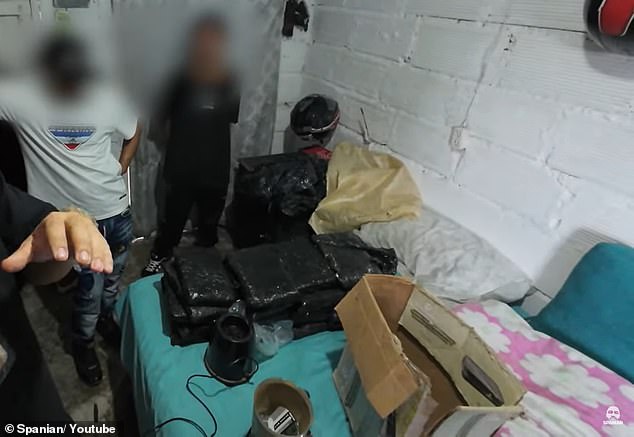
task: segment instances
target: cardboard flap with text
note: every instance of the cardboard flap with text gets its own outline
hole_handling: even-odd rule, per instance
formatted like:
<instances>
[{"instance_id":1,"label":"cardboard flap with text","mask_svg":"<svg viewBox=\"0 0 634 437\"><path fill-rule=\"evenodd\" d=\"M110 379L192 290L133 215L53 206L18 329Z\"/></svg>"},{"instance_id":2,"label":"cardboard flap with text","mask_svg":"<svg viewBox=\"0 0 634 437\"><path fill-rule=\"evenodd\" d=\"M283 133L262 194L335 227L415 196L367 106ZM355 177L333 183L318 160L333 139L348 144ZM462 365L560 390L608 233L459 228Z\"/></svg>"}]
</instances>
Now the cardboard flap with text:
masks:
<instances>
[{"instance_id":1,"label":"cardboard flap with text","mask_svg":"<svg viewBox=\"0 0 634 437\"><path fill-rule=\"evenodd\" d=\"M452 313L440 302L431 295L415 288L402 315L399 323L413 335L422 346L426 348L434 358L445 370L468 405L474 407L496 407L516 405L525 393L525 389L515 376L511 374L473 329Z\"/></svg>"}]
</instances>

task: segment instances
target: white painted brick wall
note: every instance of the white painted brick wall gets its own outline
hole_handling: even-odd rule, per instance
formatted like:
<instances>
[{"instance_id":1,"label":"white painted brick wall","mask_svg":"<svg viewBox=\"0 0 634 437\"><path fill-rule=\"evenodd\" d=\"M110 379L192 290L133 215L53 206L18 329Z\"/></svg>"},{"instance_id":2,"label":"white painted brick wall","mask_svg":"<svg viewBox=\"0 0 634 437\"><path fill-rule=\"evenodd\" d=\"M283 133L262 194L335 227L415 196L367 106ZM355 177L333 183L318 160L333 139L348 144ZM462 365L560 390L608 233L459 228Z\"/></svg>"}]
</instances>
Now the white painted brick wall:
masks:
<instances>
[{"instance_id":1,"label":"white painted brick wall","mask_svg":"<svg viewBox=\"0 0 634 437\"><path fill-rule=\"evenodd\" d=\"M453 77L459 77L465 79L478 80L481 75L481 70L485 67L489 57L488 52L497 41L498 34L501 30L501 25L495 24L484 25L472 22L457 22L452 20L431 18L426 18L421 20L419 33L412 57L412 64L415 66L447 74Z\"/></svg>"},{"instance_id":2,"label":"white painted brick wall","mask_svg":"<svg viewBox=\"0 0 634 437\"><path fill-rule=\"evenodd\" d=\"M384 15L354 15L354 32L350 35L349 44L350 47L359 51L398 61L407 56L414 33L416 24L416 19L412 17L403 18L398 16Z\"/></svg>"},{"instance_id":3,"label":"white painted brick wall","mask_svg":"<svg viewBox=\"0 0 634 437\"><path fill-rule=\"evenodd\" d=\"M381 100L388 105L437 124L452 126L461 124L466 114L475 89L475 84L470 83L444 75L413 68L405 63L404 65L394 65L388 72L379 93Z\"/></svg>"},{"instance_id":4,"label":"white painted brick wall","mask_svg":"<svg viewBox=\"0 0 634 437\"><path fill-rule=\"evenodd\" d=\"M305 66L308 47L312 42L312 36L310 32L305 33L297 28L292 39L284 38L282 42L280 64L280 73L278 89L278 104L276 118L276 123L272 147L272 153L282 153L284 149L285 133L289 123L290 113L293 107L301 99L304 79L303 73Z\"/></svg>"},{"instance_id":5,"label":"white painted brick wall","mask_svg":"<svg viewBox=\"0 0 634 437\"><path fill-rule=\"evenodd\" d=\"M474 135L479 136L493 143L529 157L541 157L550 147L546 140L546 136L558 123L562 108L550 101L535 98L527 93L511 91L493 87L484 86L479 89L470 112L468 120L468 128Z\"/></svg>"},{"instance_id":6,"label":"white painted brick wall","mask_svg":"<svg viewBox=\"0 0 634 437\"><path fill-rule=\"evenodd\" d=\"M455 181L466 189L489 199L493 199L502 206L547 227L552 213L557 206L564 193L563 187L557 182L556 177L549 169L535 161L486 143L473 137L464 135L461 144L465 149L463 158L455 176Z\"/></svg>"},{"instance_id":7,"label":"white painted brick wall","mask_svg":"<svg viewBox=\"0 0 634 437\"><path fill-rule=\"evenodd\" d=\"M634 196L634 124L631 117L618 118L611 114L597 113L593 111L565 113L562 120L558 123L552 137L553 151L547 163L553 168L582 179L611 187L612 190L624 192Z\"/></svg>"},{"instance_id":8,"label":"white painted brick wall","mask_svg":"<svg viewBox=\"0 0 634 437\"><path fill-rule=\"evenodd\" d=\"M436 125L406 114L400 114L396 121L389 143L390 147L397 152L407 158L423 163L426 167L444 175L449 175L453 172L454 163L452 152L449 146L450 129L446 127Z\"/></svg>"},{"instance_id":9,"label":"white painted brick wall","mask_svg":"<svg viewBox=\"0 0 634 437\"><path fill-rule=\"evenodd\" d=\"M301 94L321 91L338 99L342 108L342 126L335 139L363 140L359 105L366 111L372 146L399 156L409 165L421 189L425 202L483 236L526 271L545 294L553 296L582 254L598 241L613 240L634 245L634 117L634 58L605 53L584 37L583 0L318 0L313 7L312 39L301 49L289 49L299 58L282 62L295 68L303 60ZM293 76L285 76L286 97L298 92Z\"/></svg>"}]
</instances>

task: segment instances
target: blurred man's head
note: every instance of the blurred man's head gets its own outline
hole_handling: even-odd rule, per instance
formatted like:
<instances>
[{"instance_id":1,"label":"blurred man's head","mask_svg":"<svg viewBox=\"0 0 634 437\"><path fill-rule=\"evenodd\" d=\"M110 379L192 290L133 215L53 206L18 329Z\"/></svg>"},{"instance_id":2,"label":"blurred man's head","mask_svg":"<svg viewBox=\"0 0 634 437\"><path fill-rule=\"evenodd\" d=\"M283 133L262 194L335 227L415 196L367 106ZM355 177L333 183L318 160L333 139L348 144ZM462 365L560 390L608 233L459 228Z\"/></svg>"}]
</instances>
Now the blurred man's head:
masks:
<instances>
[{"instance_id":1,"label":"blurred man's head","mask_svg":"<svg viewBox=\"0 0 634 437\"><path fill-rule=\"evenodd\" d=\"M40 70L43 74L48 85L51 86L54 92L64 97L73 97L79 92L92 76L92 72L87 51L83 43L78 39L70 35L64 34L58 34L50 38L44 45L40 53L39 64Z\"/></svg>"},{"instance_id":2,"label":"blurred man's head","mask_svg":"<svg viewBox=\"0 0 634 437\"><path fill-rule=\"evenodd\" d=\"M200 19L194 27L191 39L189 51L189 67L194 70L193 73L197 76L213 74L226 68L226 55L228 35L226 24L223 18L217 15L207 15Z\"/></svg>"}]
</instances>

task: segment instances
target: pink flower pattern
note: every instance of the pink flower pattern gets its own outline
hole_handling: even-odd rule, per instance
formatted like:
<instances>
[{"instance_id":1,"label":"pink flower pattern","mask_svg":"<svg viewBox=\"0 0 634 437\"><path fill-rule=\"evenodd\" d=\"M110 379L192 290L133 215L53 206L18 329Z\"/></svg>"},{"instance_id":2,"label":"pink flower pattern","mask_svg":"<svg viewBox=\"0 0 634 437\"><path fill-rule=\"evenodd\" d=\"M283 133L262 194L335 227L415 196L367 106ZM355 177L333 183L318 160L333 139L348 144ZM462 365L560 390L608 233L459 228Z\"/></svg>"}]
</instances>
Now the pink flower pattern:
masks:
<instances>
[{"instance_id":1,"label":"pink flower pattern","mask_svg":"<svg viewBox=\"0 0 634 437\"><path fill-rule=\"evenodd\" d=\"M493 347L497 355L522 382L531 396L523 398L524 414L520 417L512 420L498 430L496 436L515 437L553 435L553 417L558 422L556 428L561 431L555 434L582 437L578 433L581 428L589 431L583 434L607 436L625 435L634 428L634 386L625 379L586 356L564 344L544 334L538 334L517 314L507 305L495 300L481 303L470 303L457 306L452 310L468 324L472 325L485 342L500 343L500 335L508 339L503 348ZM623 424L605 424L608 402L620 409L620 420ZM482 328L480 321L485 317L495 328ZM550 402L529 403L532 396L537 396ZM575 378L578 384L562 384L562 380ZM553 404L561 406L561 414L552 408ZM540 358L545 365L530 365L539 362ZM487 334L494 334L494 338L487 339ZM479 326L474 326L472 321L478 321ZM480 313L480 317L474 317L474 313ZM543 411L539 410L543 403Z\"/></svg>"}]
</instances>

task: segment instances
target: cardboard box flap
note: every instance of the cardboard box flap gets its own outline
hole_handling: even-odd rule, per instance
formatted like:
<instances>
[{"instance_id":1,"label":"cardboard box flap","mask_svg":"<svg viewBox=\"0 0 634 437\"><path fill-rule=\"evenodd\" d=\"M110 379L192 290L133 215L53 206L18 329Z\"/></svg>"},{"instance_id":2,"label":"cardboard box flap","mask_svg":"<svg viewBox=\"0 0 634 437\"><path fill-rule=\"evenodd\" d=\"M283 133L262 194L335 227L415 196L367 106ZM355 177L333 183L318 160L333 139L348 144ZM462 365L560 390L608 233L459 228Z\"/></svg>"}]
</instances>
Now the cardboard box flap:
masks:
<instances>
[{"instance_id":1,"label":"cardboard box flap","mask_svg":"<svg viewBox=\"0 0 634 437\"><path fill-rule=\"evenodd\" d=\"M518 415L522 412L522 408L518 406L510 406L506 407L459 407L450 415L444 420L438 423L430 434L432 437L441 436L491 436L507 421Z\"/></svg>"},{"instance_id":2,"label":"cardboard box flap","mask_svg":"<svg viewBox=\"0 0 634 437\"><path fill-rule=\"evenodd\" d=\"M365 392L372 406L381 417L385 418L411 397L418 390L422 383L419 376L403 352L401 344L394 332L398 327L398 320L412 293L413 286L410 282L403 280L394 282L394 277L383 277L379 275L372 275L372 286L369 285L367 275L358 283L337 306L336 310L346 333L347 340ZM378 302L386 303L380 309ZM384 311L388 317L384 317Z\"/></svg>"},{"instance_id":3,"label":"cardboard box flap","mask_svg":"<svg viewBox=\"0 0 634 437\"><path fill-rule=\"evenodd\" d=\"M423 290L414 289L399 323L419 341L445 370L470 407L513 406L517 404L525 393L525 389L513 374L511 374L473 329L452 313L439 301Z\"/></svg>"}]
</instances>

